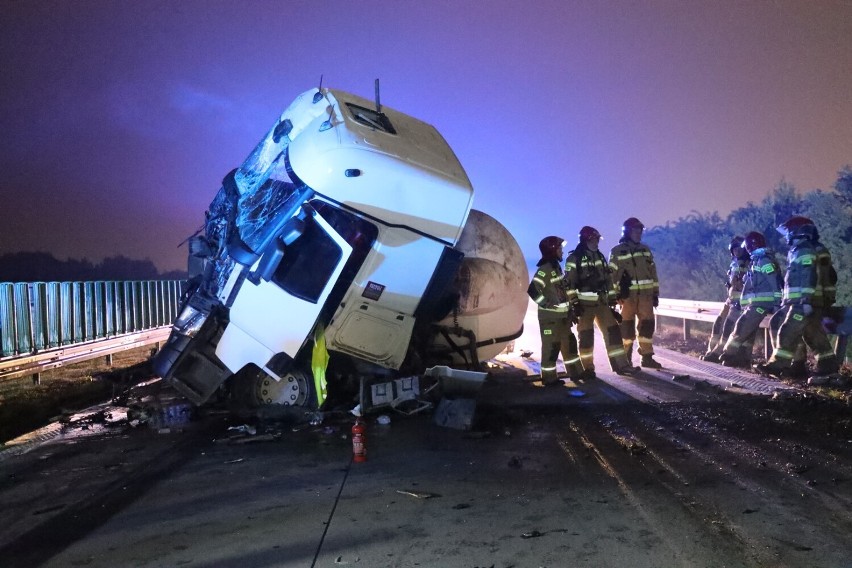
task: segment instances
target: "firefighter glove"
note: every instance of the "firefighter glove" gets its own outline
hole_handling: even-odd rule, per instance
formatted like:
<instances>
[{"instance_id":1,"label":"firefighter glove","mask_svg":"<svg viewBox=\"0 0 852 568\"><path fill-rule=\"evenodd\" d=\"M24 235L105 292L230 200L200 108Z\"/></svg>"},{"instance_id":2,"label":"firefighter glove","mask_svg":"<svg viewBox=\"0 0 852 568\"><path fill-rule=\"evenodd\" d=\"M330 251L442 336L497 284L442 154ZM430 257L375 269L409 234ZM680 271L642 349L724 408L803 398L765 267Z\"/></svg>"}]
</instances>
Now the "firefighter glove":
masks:
<instances>
[{"instance_id":1,"label":"firefighter glove","mask_svg":"<svg viewBox=\"0 0 852 568\"><path fill-rule=\"evenodd\" d=\"M618 324L622 323L623 319L622 315L616 310L615 309L611 307L610 309L614 318Z\"/></svg>"},{"instance_id":2,"label":"firefighter glove","mask_svg":"<svg viewBox=\"0 0 852 568\"><path fill-rule=\"evenodd\" d=\"M652 304L653 302L653 307L658 307L659 305L659 296L655 294L653 297Z\"/></svg>"}]
</instances>

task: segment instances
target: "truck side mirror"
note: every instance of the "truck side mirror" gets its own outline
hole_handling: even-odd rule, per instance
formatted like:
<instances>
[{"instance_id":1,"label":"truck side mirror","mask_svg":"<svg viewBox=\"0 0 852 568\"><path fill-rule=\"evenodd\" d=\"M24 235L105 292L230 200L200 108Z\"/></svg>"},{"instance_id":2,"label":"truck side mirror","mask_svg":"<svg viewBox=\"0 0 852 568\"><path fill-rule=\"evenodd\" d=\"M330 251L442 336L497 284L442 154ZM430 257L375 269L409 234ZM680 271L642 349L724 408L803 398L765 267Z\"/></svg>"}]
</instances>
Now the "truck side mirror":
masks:
<instances>
[{"instance_id":1,"label":"truck side mirror","mask_svg":"<svg viewBox=\"0 0 852 568\"><path fill-rule=\"evenodd\" d=\"M256 271L248 275L248 279L255 284L259 284L260 280L269 281L280 263L286 251L286 245L280 238L276 238L268 245L261 258Z\"/></svg>"},{"instance_id":2,"label":"truck side mirror","mask_svg":"<svg viewBox=\"0 0 852 568\"><path fill-rule=\"evenodd\" d=\"M286 222L279 236L271 241L264 251L256 271L248 275L248 279L255 284L259 283L261 279L268 282L272 277L278 267L286 252L287 246L293 243L297 238L303 234L306 224L305 220L299 217L293 217Z\"/></svg>"}]
</instances>

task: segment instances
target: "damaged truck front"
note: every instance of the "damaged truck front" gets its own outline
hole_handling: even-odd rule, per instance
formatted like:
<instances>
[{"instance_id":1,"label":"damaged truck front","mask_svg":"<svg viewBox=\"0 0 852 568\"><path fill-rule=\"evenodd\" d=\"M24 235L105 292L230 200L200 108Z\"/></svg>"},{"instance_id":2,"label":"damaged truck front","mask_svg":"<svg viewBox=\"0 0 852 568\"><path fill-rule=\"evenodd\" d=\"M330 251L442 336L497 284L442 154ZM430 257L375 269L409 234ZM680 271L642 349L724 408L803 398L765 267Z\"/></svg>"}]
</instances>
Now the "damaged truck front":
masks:
<instances>
[{"instance_id":1,"label":"damaged truck front","mask_svg":"<svg viewBox=\"0 0 852 568\"><path fill-rule=\"evenodd\" d=\"M312 407L322 404L328 393L366 375L390 377L419 373L432 364L473 368L495 355L521 333L526 304L527 268L516 241L498 221L471 208L474 193L466 173L443 137L428 123L339 90L313 89L297 97L242 165L228 174L206 213L203 233L189 239L191 276L183 305L169 339L153 360L155 371L195 404L202 404L218 391L227 392L251 404L279 404Z\"/></svg>"}]
</instances>

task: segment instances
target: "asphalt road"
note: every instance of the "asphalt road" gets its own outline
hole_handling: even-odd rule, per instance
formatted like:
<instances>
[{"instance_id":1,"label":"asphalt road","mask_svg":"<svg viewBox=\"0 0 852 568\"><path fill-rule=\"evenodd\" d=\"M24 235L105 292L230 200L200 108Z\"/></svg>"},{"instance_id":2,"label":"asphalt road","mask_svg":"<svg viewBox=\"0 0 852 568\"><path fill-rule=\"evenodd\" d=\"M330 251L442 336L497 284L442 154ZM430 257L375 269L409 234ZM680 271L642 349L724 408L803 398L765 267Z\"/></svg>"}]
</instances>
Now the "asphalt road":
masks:
<instances>
[{"instance_id":1,"label":"asphalt road","mask_svg":"<svg viewBox=\"0 0 852 568\"><path fill-rule=\"evenodd\" d=\"M255 433L245 432L246 422L218 412L172 428L131 427L119 409L93 409L0 453L0 497L3 507L0 529L0 565L8 567L223 566L411 567L716 566L852 567L852 439L842 409L828 421L826 408L819 407L809 429L800 426L802 401L789 388L773 398L770 392L780 386L743 374L718 371L673 353L661 354L666 369L624 379L598 368L601 381L545 389L507 364L495 369L477 395L471 430L437 426L430 411L408 417L389 413L390 425L376 424L378 413L368 416L368 461L353 463L349 429L353 421L347 413L330 414L312 426L299 416L253 423ZM514 360L516 367L534 363Z\"/></svg>"}]
</instances>

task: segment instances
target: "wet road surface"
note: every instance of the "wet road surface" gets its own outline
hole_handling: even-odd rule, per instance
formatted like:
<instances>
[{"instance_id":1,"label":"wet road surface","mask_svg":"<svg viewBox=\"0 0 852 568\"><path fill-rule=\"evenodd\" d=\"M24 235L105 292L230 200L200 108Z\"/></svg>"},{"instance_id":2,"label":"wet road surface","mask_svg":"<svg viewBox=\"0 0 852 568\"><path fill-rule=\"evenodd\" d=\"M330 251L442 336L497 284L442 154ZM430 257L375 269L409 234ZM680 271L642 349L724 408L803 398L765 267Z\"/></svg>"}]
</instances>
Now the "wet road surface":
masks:
<instances>
[{"instance_id":1,"label":"wet road surface","mask_svg":"<svg viewBox=\"0 0 852 568\"><path fill-rule=\"evenodd\" d=\"M468 431L436 426L429 415L407 417L391 414L391 424L382 426L369 416L367 462L353 464L349 431L353 418L345 413L327 415L321 424L270 422L258 424L256 434L235 436L234 418L217 413L164 432L142 426L132 429L119 415L112 426L79 421L17 452L7 448L0 458L0 495L3 505L0 551L3 566L457 566L461 567L590 566L852 566L852 444L846 411L797 399L786 388L773 399L769 393L781 386L743 373L719 377L679 354L663 352L658 358L667 368L628 379L599 369L600 381L546 389L507 365L494 371L477 397L474 427ZM817 404L802 416L802 405ZM801 416L813 417L805 428Z\"/></svg>"}]
</instances>

